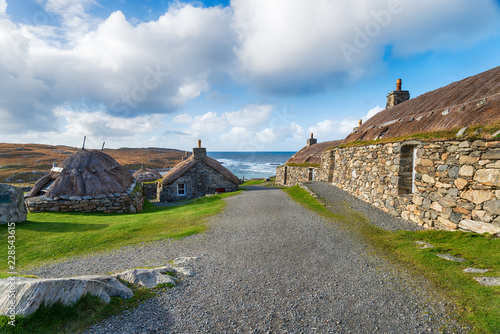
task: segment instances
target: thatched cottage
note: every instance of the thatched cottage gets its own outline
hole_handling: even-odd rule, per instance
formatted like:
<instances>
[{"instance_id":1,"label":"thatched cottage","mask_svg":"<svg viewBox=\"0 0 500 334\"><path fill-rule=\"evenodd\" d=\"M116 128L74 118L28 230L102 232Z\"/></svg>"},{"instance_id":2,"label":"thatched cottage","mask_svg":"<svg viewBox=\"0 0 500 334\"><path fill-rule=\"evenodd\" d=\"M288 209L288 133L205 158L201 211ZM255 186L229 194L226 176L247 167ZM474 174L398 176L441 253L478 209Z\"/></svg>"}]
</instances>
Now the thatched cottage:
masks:
<instances>
[{"instance_id":1,"label":"thatched cottage","mask_svg":"<svg viewBox=\"0 0 500 334\"><path fill-rule=\"evenodd\" d=\"M142 183L143 188L143 192L144 198L149 199L157 199L157 188L158 184L162 179L162 175L158 172L152 169L142 167L134 173L133 172L133 177L138 181Z\"/></svg>"},{"instance_id":2,"label":"thatched cottage","mask_svg":"<svg viewBox=\"0 0 500 334\"><path fill-rule=\"evenodd\" d=\"M239 179L231 172L214 159L207 156L206 149L201 147L201 141L198 141L198 148L193 148L193 154L188 158L177 165L163 176L163 180L158 184L158 200L162 202L169 201L175 201L196 198L211 194L236 191L239 187Z\"/></svg>"},{"instance_id":3,"label":"thatched cottage","mask_svg":"<svg viewBox=\"0 0 500 334\"><path fill-rule=\"evenodd\" d=\"M143 210L143 197L140 183L136 182L131 173L110 156L100 151L82 149L51 169L50 173L40 179L34 186L25 202L28 209L33 212L51 211L58 212L78 211L83 212L100 212L113 213L128 212L135 213Z\"/></svg>"},{"instance_id":4,"label":"thatched cottage","mask_svg":"<svg viewBox=\"0 0 500 334\"><path fill-rule=\"evenodd\" d=\"M307 169L315 169L315 180L326 181L386 211L429 228L452 230L458 229L494 233L500 232L500 130L500 66L411 99L408 91L402 91L399 79L395 90L388 95L386 108L358 127L343 140L335 143L312 144L302 150L306 155L300 155L301 166L294 165L292 160L277 169L277 184L288 186L303 180ZM316 150L310 149L316 145L322 145L319 166ZM308 161L316 161L315 165L308 166Z\"/></svg>"}]
</instances>

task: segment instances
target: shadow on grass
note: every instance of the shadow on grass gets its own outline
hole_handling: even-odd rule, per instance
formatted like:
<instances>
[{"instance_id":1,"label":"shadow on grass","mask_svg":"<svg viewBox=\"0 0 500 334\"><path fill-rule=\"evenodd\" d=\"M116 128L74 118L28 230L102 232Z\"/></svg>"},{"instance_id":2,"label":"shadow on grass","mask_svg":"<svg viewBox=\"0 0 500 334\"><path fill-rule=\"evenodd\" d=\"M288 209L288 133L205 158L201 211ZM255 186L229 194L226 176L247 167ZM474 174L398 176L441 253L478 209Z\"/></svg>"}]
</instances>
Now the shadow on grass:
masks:
<instances>
[{"instance_id":1,"label":"shadow on grass","mask_svg":"<svg viewBox=\"0 0 500 334\"><path fill-rule=\"evenodd\" d=\"M43 222L29 221L29 220L24 222L16 224L16 229L23 230L28 230L42 232L53 232L57 233L72 232L81 232L94 231L104 229L109 226L106 224L78 224L67 222Z\"/></svg>"}]
</instances>

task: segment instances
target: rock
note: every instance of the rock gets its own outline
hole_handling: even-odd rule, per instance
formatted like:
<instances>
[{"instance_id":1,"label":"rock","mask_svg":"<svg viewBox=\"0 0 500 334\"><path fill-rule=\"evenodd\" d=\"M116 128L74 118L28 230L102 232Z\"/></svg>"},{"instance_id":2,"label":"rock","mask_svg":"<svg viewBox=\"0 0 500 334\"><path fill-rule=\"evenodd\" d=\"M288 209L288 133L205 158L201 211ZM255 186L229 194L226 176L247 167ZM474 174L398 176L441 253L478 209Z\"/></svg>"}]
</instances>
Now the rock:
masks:
<instances>
[{"instance_id":1,"label":"rock","mask_svg":"<svg viewBox=\"0 0 500 334\"><path fill-rule=\"evenodd\" d=\"M487 201L494 199L495 197L493 193L489 191L481 190L470 190L466 191L461 194L461 198L467 199L468 200L476 204L480 204Z\"/></svg>"},{"instance_id":2,"label":"rock","mask_svg":"<svg viewBox=\"0 0 500 334\"><path fill-rule=\"evenodd\" d=\"M437 219L438 221L444 229L454 231L452 230L456 230L458 228L458 224L454 223L453 222L449 220L439 216Z\"/></svg>"},{"instance_id":3,"label":"rock","mask_svg":"<svg viewBox=\"0 0 500 334\"><path fill-rule=\"evenodd\" d=\"M76 302L87 293L91 295L99 297L103 302L108 303L111 297L120 297L126 299L133 296L133 291L118 281L115 277L106 275L99 276L83 276L68 278L45 279L17 277L13 280L5 279L0 279L0 314L7 314L9 305L8 292L12 285L15 287L16 294L15 303L16 314L26 316L35 312L42 303L49 305L59 302L65 305L70 305Z\"/></svg>"},{"instance_id":4,"label":"rock","mask_svg":"<svg viewBox=\"0 0 500 334\"><path fill-rule=\"evenodd\" d=\"M194 276L194 272L191 269L183 267L178 267L174 269L176 270L175 271L185 276L190 277Z\"/></svg>"},{"instance_id":5,"label":"rock","mask_svg":"<svg viewBox=\"0 0 500 334\"><path fill-rule=\"evenodd\" d=\"M168 283L176 285L176 279L166 274L170 268L164 267L153 269L136 269L128 270L124 272L112 275L120 279L128 282L134 284L146 287L147 288L153 288L160 284Z\"/></svg>"},{"instance_id":6,"label":"rock","mask_svg":"<svg viewBox=\"0 0 500 334\"><path fill-rule=\"evenodd\" d=\"M493 149L486 152L482 155L482 158L483 160L488 159L500 159L500 149Z\"/></svg>"},{"instance_id":7,"label":"rock","mask_svg":"<svg viewBox=\"0 0 500 334\"><path fill-rule=\"evenodd\" d=\"M74 201L81 201L82 199L82 197L78 196L71 196L70 195L69 200Z\"/></svg>"},{"instance_id":8,"label":"rock","mask_svg":"<svg viewBox=\"0 0 500 334\"><path fill-rule=\"evenodd\" d=\"M475 180L485 185L496 186L500 186L500 170L496 169L481 169L475 172L474 179Z\"/></svg>"},{"instance_id":9,"label":"rock","mask_svg":"<svg viewBox=\"0 0 500 334\"><path fill-rule=\"evenodd\" d=\"M476 157L463 155L464 156L460 156L459 160L459 164L462 165L466 164L467 165L473 164L479 160L480 159Z\"/></svg>"},{"instance_id":10,"label":"rock","mask_svg":"<svg viewBox=\"0 0 500 334\"><path fill-rule=\"evenodd\" d=\"M135 213L133 214L137 213L137 211L134 205L131 204L129 207L129 213Z\"/></svg>"},{"instance_id":11,"label":"rock","mask_svg":"<svg viewBox=\"0 0 500 334\"><path fill-rule=\"evenodd\" d=\"M468 183L468 181L462 178L459 178L454 181L455 186L460 190L462 190Z\"/></svg>"},{"instance_id":12,"label":"rock","mask_svg":"<svg viewBox=\"0 0 500 334\"><path fill-rule=\"evenodd\" d=\"M472 210L472 218L479 221L489 223L491 222L492 218L488 211L484 210Z\"/></svg>"},{"instance_id":13,"label":"rock","mask_svg":"<svg viewBox=\"0 0 500 334\"><path fill-rule=\"evenodd\" d=\"M174 265L183 265L188 264L192 261L198 259L198 257L179 257L174 260Z\"/></svg>"},{"instance_id":14,"label":"rock","mask_svg":"<svg viewBox=\"0 0 500 334\"><path fill-rule=\"evenodd\" d=\"M462 262L467 260L463 258L461 258L455 257L450 254L434 254L437 256L444 259L455 262Z\"/></svg>"},{"instance_id":15,"label":"rock","mask_svg":"<svg viewBox=\"0 0 500 334\"><path fill-rule=\"evenodd\" d=\"M500 277L474 277L475 280L479 282L479 284L480 284L484 286L496 286L500 285Z\"/></svg>"},{"instance_id":16,"label":"rock","mask_svg":"<svg viewBox=\"0 0 500 334\"><path fill-rule=\"evenodd\" d=\"M434 178L426 174L423 174L422 176L422 180L427 183L431 183L432 184L436 182Z\"/></svg>"},{"instance_id":17,"label":"rock","mask_svg":"<svg viewBox=\"0 0 500 334\"><path fill-rule=\"evenodd\" d=\"M85 196L81 198L83 199L81 200L90 200L94 198L91 196Z\"/></svg>"},{"instance_id":18,"label":"rock","mask_svg":"<svg viewBox=\"0 0 500 334\"><path fill-rule=\"evenodd\" d=\"M437 202L433 202L430 207L430 209L434 210L438 212L442 212L443 211L443 207Z\"/></svg>"},{"instance_id":19,"label":"rock","mask_svg":"<svg viewBox=\"0 0 500 334\"><path fill-rule=\"evenodd\" d=\"M415 241L416 245L417 244L422 246L418 248L420 249L432 248L435 247L431 244L424 241Z\"/></svg>"},{"instance_id":20,"label":"rock","mask_svg":"<svg viewBox=\"0 0 500 334\"><path fill-rule=\"evenodd\" d=\"M481 269L469 267L465 269L464 268L463 272L468 273L485 273L489 271L490 270L485 269Z\"/></svg>"},{"instance_id":21,"label":"rock","mask_svg":"<svg viewBox=\"0 0 500 334\"><path fill-rule=\"evenodd\" d=\"M464 127L462 128L456 133L456 137L458 138L463 136L468 127Z\"/></svg>"},{"instance_id":22,"label":"rock","mask_svg":"<svg viewBox=\"0 0 500 334\"><path fill-rule=\"evenodd\" d=\"M5 184L0 184L0 223L13 223L25 221L27 218L27 211L24 202L24 197L22 189Z\"/></svg>"},{"instance_id":23,"label":"rock","mask_svg":"<svg viewBox=\"0 0 500 334\"><path fill-rule=\"evenodd\" d=\"M473 166L469 165L462 165L459 170L459 174L460 176L469 177L473 176L474 172L474 170Z\"/></svg>"},{"instance_id":24,"label":"rock","mask_svg":"<svg viewBox=\"0 0 500 334\"><path fill-rule=\"evenodd\" d=\"M460 221L459 225L458 225L461 230L463 230L482 234L483 233L489 233L494 235L500 233L500 227L490 223L486 223L472 220L468 219L463 219L465 220Z\"/></svg>"},{"instance_id":25,"label":"rock","mask_svg":"<svg viewBox=\"0 0 500 334\"><path fill-rule=\"evenodd\" d=\"M439 200L439 205L440 203L442 207L452 207L456 206L457 200L456 202L456 198L453 198L449 196L445 196Z\"/></svg>"}]
</instances>

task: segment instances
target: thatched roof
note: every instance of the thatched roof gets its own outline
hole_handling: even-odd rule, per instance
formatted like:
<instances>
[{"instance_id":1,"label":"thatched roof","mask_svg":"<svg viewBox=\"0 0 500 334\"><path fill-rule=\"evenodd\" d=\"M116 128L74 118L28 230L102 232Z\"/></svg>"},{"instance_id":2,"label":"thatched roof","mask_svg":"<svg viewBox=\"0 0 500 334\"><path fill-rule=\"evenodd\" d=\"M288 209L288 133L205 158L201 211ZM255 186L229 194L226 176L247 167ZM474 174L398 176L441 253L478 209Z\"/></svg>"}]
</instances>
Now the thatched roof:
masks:
<instances>
[{"instance_id":1,"label":"thatched roof","mask_svg":"<svg viewBox=\"0 0 500 334\"><path fill-rule=\"evenodd\" d=\"M158 180L162 178L162 175L158 172L152 169L142 167L142 168L137 171L133 174L133 177L137 180L141 182L153 182Z\"/></svg>"},{"instance_id":2,"label":"thatched roof","mask_svg":"<svg viewBox=\"0 0 500 334\"><path fill-rule=\"evenodd\" d=\"M393 107L380 112L361 125L358 130L347 136L343 143L361 140L365 141L380 138L384 139L426 132L449 130L456 128L484 125L500 120L500 66L479 74L466 78L399 104Z\"/></svg>"},{"instance_id":3,"label":"thatched roof","mask_svg":"<svg viewBox=\"0 0 500 334\"><path fill-rule=\"evenodd\" d=\"M322 152L330 147L337 146L341 144L342 140L337 140L335 141L330 141L314 144L310 146L306 146L300 150L287 160L286 164L321 164L321 156Z\"/></svg>"},{"instance_id":4,"label":"thatched roof","mask_svg":"<svg viewBox=\"0 0 500 334\"><path fill-rule=\"evenodd\" d=\"M172 183L183 175L192 168L195 164L199 163L192 154L188 159L181 162L172 169L165 174L164 174L162 183L165 185L171 184ZM227 179L237 185L239 184L239 179L230 171L224 167L216 160L207 156L205 156L202 161L216 171L223 175Z\"/></svg>"},{"instance_id":5,"label":"thatched roof","mask_svg":"<svg viewBox=\"0 0 500 334\"><path fill-rule=\"evenodd\" d=\"M59 197L64 195L69 196L95 196L100 194L123 193L134 183L134 179L129 171L117 163L117 161L108 155L99 151L87 150L81 150L68 158L61 163L48 174L39 180L30 192L29 196L34 196L41 195L46 188L44 195L50 198Z\"/></svg>"}]
</instances>

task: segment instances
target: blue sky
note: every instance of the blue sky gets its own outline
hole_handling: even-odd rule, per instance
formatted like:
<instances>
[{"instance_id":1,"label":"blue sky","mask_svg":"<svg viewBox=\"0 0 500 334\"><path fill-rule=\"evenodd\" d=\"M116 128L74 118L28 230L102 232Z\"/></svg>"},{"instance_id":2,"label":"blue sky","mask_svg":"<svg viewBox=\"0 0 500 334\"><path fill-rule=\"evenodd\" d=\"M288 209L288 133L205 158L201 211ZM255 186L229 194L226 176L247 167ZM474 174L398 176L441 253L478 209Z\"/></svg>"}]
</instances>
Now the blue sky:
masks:
<instances>
[{"instance_id":1,"label":"blue sky","mask_svg":"<svg viewBox=\"0 0 500 334\"><path fill-rule=\"evenodd\" d=\"M426 0L286 0L179 1L79 0L0 0L0 142L57 144L79 146L86 135L88 148L100 148L104 140L107 147L162 147L190 149L200 138L209 151L296 151L302 147L312 131L320 142L344 138L360 118L365 120L385 107L387 93L395 89L396 79L401 78L413 97L500 65L500 1Z\"/></svg>"}]
</instances>

